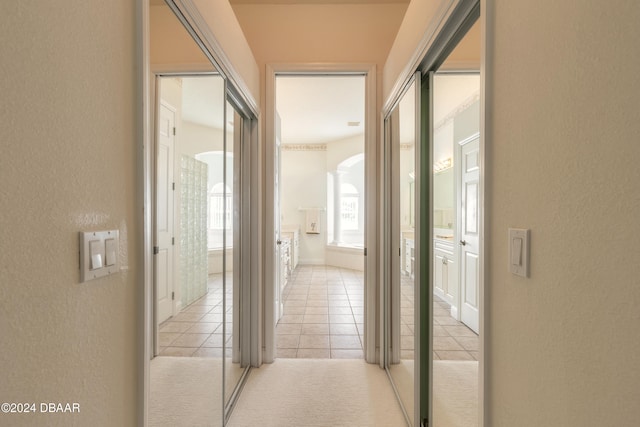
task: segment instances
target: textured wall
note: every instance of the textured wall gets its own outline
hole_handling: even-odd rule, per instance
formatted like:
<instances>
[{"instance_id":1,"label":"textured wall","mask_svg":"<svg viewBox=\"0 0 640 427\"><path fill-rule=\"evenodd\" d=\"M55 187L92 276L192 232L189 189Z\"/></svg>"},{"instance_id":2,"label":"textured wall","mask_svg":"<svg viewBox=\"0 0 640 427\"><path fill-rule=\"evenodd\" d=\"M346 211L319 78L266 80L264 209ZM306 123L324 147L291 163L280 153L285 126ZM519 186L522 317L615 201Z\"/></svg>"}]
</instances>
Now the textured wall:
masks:
<instances>
[{"instance_id":1,"label":"textured wall","mask_svg":"<svg viewBox=\"0 0 640 427\"><path fill-rule=\"evenodd\" d=\"M0 2L0 91L3 95L0 110L2 126L0 166L0 356L0 402L79 402L80 414L0 414L0 425L108 425L133 426L136 422L137 303L139 280L139 211L136 174L136 110L135 1L70 0L64 3L32 1ZM125 272L79 285L78 230L120 229L121 259Z\"/></svg>"},{"instance_id":2,"label":"textured wall","mask_svg":"<svg viewBox=\"0 0 640 427\"><path fill-rule=\"evenodd\" d=\"M515 2L489 1L488 25L487 104L488 257L489 261L487 314L489 414L490 426L537 426L636 425L640 416L640 309L640 247L637 240L640 235L640 117L638 111L640 51L636 43L640 38L640 8L636 1L567 1ZM531 228L531 277L527 280L507 273L507 227Z\"/></svg>"},{"instance_id":3,"label":"textured wall","mask_svg":"<svg viewBox=\"0 0 640 427\"><path fill-rule=\"evenodd\" d=\"M149 8L150 34L150 38L149 55L151 64L160 64L164 65L175 64L185 64L194 65L199 64L211 65L209 60L169 7L165 5L156 5Z\"/></svg>"}]
</instances>

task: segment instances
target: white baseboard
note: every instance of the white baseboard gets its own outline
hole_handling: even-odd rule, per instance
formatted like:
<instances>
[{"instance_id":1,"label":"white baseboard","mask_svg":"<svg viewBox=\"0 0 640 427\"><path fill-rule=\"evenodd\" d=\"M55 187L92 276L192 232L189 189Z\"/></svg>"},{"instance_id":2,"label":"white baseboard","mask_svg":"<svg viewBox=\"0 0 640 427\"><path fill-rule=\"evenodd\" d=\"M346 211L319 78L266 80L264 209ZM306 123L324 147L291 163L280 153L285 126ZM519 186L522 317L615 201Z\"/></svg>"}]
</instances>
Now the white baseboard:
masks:
<instances>
[{"instance_id":1,"label":"white baseboard","mask_svg":"<svg viewBox=\"0 0 640 427\"><path fill-rule=\"evenodd\" d=\"M298 264L301 265L325 265L325 260L323 259L304 259L300 258Z\"/></svg>"},{"instance_id":2,"label":"white baseboard","mask_svg":"<svg viewBox=\"0 0 640 427\"><path fill-rule=\"evenodd\" d=\"M459 320L458 314L458 310L457 307L453 306L451 306L450 309L450 313L451 317L457 320Z\"/></svg>"}]
</instances>

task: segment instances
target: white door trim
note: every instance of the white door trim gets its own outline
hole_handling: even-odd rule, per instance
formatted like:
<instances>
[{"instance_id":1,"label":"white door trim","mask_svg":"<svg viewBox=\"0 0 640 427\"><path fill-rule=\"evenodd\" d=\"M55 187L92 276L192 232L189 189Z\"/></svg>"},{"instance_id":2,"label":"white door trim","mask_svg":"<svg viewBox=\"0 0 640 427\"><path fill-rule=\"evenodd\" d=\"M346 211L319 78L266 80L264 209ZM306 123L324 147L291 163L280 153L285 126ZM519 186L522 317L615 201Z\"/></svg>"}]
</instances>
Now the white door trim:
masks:
<instances>
[{"instance_id":1,"label":"white door trim","mask_svg":"<svg viewBox=\"0 0 640 427\"><path fill-rule=\"evenodd\" d=\"M266 69L265 145L265 195L264 262L264 362L271 363L275 358L276 342L275 329L275 319L276 313L274 309L275 287L276 244L275 239L274 218L275 138L275 80L277 74L363 74L366 80L365 103L365 172L366 222L365 243L366 248L365 269L365 315L364 358L369 363L377 363L379 359L379 344L377 340L380 314L377 307L378 285L376 263L378 257L377 232L377 205L378 201L377 164L378 137L377 139L378 118L376 111L376 66L371 64L341 64L337 63L317 64L267 64Z\"/></svg>"}]
</instances>

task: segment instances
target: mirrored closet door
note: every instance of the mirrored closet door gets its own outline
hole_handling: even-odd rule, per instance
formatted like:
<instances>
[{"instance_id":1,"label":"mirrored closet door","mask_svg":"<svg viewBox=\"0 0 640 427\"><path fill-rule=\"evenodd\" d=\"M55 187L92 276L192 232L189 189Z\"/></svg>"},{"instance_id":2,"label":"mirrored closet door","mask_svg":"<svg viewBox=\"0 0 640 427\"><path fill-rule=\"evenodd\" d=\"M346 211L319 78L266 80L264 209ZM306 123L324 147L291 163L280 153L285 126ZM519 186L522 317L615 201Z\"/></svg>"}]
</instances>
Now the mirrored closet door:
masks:
<instances>
[{"instance_id":1,"label":"mirrored closet door","mask_svg":"<svg viewBox=\"0 0 640 427\"><path fill-rule=\"evenodd\" d=\"M150 54L151 70L155 77L154 101L155 105L154 187L155 211L154 234L154 330L149 332L154 338L153 358L150 364L150 419L181 419L183 408L199 407L198 418L208 425L224 426L239 388L248 370L249 339L241 328L248 325L249 310L243 310L243 294L248 294L249 274L242 274L243 258L241 239L249 211L243 212L243 156L248 142L244 129L248 115L242 112L239 100L231 101L229 83L219 72L194 38L176 3L152 0L150 4Z\"/></svg>"},{"instance_id":2,"label":"mirrored closet door","mask_svg":"<svg viewBox=\"0 0 640 427\"><path fill-rule=\"evenodd\" d=\"M386 367L403 407L408 423L415 426L419 425L417 414L418 375L419 339L419 302L418 223L419 218L418 201L418 187L419 173L417 159L419 154L418 139L418 123L417 119L419 95L419 79L411 83L385 122L386 134L387 183L386 188L388 193L386 248L389 270L386 276L386 336Z\"/></svg>"}]
</instances>

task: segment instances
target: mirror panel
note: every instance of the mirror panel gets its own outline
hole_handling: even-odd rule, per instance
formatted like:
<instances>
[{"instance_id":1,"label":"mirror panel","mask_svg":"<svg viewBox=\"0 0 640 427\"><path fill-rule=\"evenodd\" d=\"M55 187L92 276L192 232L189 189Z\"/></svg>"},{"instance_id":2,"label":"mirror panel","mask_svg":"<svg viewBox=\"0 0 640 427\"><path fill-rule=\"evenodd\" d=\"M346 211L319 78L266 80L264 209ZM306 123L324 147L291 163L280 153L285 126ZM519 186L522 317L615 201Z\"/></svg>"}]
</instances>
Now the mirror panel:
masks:
<instances>
[{"instance_id":1,"label":"mirror panel","mask_svg":"<svg viewBox=\"0 0 640 427\"><path fill-rule=\"evenodd\" d=\"M480 174L479 151L480 97L480 76L479 72L480 42L479 23L476 23L469 31L431 79L432 103L432 141L433 155L431 169L433 180L433 248L432 260L433 272L433 379L433 401L440 396L440 403L433 405L433 424L437 426L454 421L459 425L477 425L478 395L467 391L478 389L478 364L480 343L479 328L479 296L480 230L479 214L482 208L478 196ZM447 412L454 405L462 410L455 413ZM460 70L460 64L467 64L466 69ZM445 399L456 399L454 404ZM456 381L450 381L455 374Z\"/></svg>"},{"instance_id":2,"label":"mirror panel","mask_svg":"<svg viewBox=\"0 0 640 427\"><path fill-rule=\"evenodd\" d=\"M242 361L241 334L241 296L240 275L241 237L240 233L241 215L241 158L243 119L231 103L227 101L226 105L225 136L226 188L230 197L227 217L228 225L226 237L226 249L225 296L226 303L225 320L225 405L229 404L235 388L239 383L246 366Z\"/></svg>"},{"instance_id":3,"label":"mirror panel","mask_svg":"<svg viewBox=\"0 0 640 427\"><path fill-rule=\"evenodd\" d=\"M415 345L417 341L415 319L416 288L415 283L417 265L416 260L416 232L415 228L416 216L416 95L415 81L410 86L389 118L390 134L390 156L392 160L391 175L391 237L392 241L391 256L390 307L388 323L389 330L388 369L411 424L416 425L414 417L415 407Z\"/></svg>"},{"instance_id":4,"label":"mirror panel","mask_svg":"<svg viewBox=\"0 0 640 427\"><path fill-rule=\"evenodd\" d=\"M223 395L224 343L224 286L222 274L225 270L224 249L224 220L230 207L225 204L224 135L225 82L170 7L161 1L151 0L149 10L151 71L157 75L154 93L156 142L155 239L158 252L154 258L154 307L156 346L151 366L150 409L150 424L157 424L168 416L180 416L182 410L196 404L206 407L206 417L214 426L222 426L224 417ZM206 383L207 395L188 393L188 379L196 377ZM176 383L184 379L187 389L175 394Z\"/></svg>"}]
</instances>

